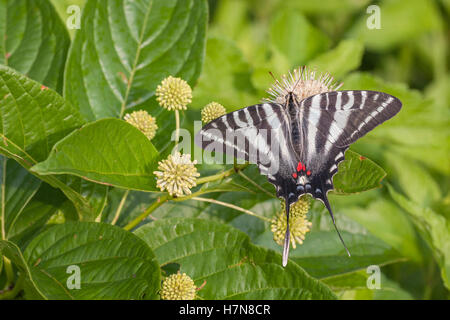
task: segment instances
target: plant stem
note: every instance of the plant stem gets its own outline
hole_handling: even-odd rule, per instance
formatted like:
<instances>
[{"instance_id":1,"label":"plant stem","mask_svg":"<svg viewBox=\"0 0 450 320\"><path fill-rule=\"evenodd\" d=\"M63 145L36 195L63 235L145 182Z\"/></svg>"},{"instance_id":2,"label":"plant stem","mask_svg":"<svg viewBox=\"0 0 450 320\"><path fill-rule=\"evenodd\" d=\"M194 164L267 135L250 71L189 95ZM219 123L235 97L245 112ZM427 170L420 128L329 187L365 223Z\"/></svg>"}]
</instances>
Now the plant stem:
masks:
<instances>
[{"instance_id":1,"label":"plant stem","mask_svg":"<svg viewBox=\"0 0 450 320\"><path fill-rule=\"evenodd\" d=\"M179 110L175 110L175 120L176 124L175 139L175 146L177 149L178 142L179 144L179 137L180 125L180 121Z\"/></svg>"},{"instance_id":2,"label":"plant stem","mask_svg":"<svg viewBox=\"0 0 450 320\"><path fill-rule=\"evenodd\" d=\"M164 203L171 199L171 197L167 194L164 195L160 197L154 202L141 214L125 226L124 229L128 231L134 228L155 210L159 207Z\"/></svg>"},{"instance_id":3,"label":"plant stem","mask_svg":"<svg viewBox=\"0 0 450 320\"><path fill-rule=\"evenodd\" d=\"M129 191L131 190L127 190L124 194L121 200L117 209L114 217L111 223L113 225L115 225L119 217L124 205L129 194Z\"/></svg>"},{"instance_id":4,"label":"plant stem","mask_svg":"<svg viewBox=\"0 0 450 320\"><path fill-rule=\"evenodd\" d=\"M214 181L222 179L227 177L246 168L249 164L247 162L246 164L240 165L235 165L237 166L230 169L217 174L197 179L197 185L200 185L205 183Z\"/></svg>"},{"instance_id":5,"label":"plant stem","mask_svg":"<svg viewBox=\"0 0 450 320\"><path fill-rule=\"evenodd\" d=\"M254 181L246 175L240 170L239 172L238 170L238 174L250 183L261 191L268 195L269 196L273 198L274 196L268 191L259 185Z\"/></svg>"},{"instance_id":6,"label":"plant stem","mask_svg":"<svg viewBox=\"0 0 450 320\"><path fill-rule=\"evenodd\" d=\"M10 260L5 256L3 256L4 265L4 269L6 274L6 278L5 289L7 289L14 281L14 273L12 265Z\"/></svg>"},{"instance_id":7,"label":"plant stem","mask_svg":"<svg viewBox=\"0 0 450 320\"><path fill-rule=\"evenodd\" d=\"M6 290L5 292L1 293L0 294L0 300L14 299L20 292L21 291L22 291L25 279L25 273L21 273L17 281L14 286L11 290Z\"/></svg>"},{"instance_id":8,"label":"plant stem","mask_svg":"<svg viewBox=\"0 0 450 320\"><path fill-rule=\"evenodd\" d=\"M169 200L180 201L191 199L195 199L197 195L205 193L200 191L193 194L183 197L178 198L174 198L168 194L161 196L158 200L153 203L141 214L125 226L124 229L129 231L138 225L142 221L146 218L155 210L163 204ZM237 165L230 169L217 174L197 179L197 186L205 183L214 181L222 179L242 170L246 168L249 164L247 163L242 165ZM240 210L246 210L239 207L235 206L232 208L239 208L235 210ZM247 210L246 209L250 215L254 215L260 218L262 218ZM203 198L197 198L198 200Z\"/></svg>"},{"instance_id":9,"label":"plant stem","mask_svg":"<svg viewBox=\"0 0 450 320\"><path fill-rule=\"evenodd\" d=\"M220 205L231 208L235 210L240 211L247 214L258 218L267 222L271 222L272 221L268 218L261 216L260 216L249 210L228 203L213 199L198 197L192 197L191 199L204 202L209 202L211 203Z\"/></svg>"}]
</instances>

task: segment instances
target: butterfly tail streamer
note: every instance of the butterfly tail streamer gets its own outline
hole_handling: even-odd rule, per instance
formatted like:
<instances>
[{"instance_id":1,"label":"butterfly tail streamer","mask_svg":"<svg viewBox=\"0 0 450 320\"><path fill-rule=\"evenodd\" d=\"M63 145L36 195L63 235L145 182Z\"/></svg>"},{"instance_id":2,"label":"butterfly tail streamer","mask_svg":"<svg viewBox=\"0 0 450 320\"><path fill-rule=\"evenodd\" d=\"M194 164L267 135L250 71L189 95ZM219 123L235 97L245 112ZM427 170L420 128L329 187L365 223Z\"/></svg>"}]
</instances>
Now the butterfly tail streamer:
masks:
<instances>
[{"instance_id":1,"label":"butterfly tail streamer","mask_svg":"<svg viewBox=\"0 0 450 320\"><path fill-rule=\"evenodd\" d=\"M322 198L325 206L326 207L331 217L333 224L341 241L349 257L351 257L350 251L348 249L337 227L335 220L330 204L326 195Z\"/></svg>"},{"instance_id":2,"label":"butterfly tail streamer","mask_svg":"<svg viewBox=\"0 0 450 320\"><path fill-rule=\"evenodd\" d=\"M289 220L289 215L290 203L288 199L286 198L285 197L286 209L286 216L287 226L285 236L283 252L282 264L284 268L287 265L288 261L290 245L290 239Z\"/></svg>"}]
</instances>

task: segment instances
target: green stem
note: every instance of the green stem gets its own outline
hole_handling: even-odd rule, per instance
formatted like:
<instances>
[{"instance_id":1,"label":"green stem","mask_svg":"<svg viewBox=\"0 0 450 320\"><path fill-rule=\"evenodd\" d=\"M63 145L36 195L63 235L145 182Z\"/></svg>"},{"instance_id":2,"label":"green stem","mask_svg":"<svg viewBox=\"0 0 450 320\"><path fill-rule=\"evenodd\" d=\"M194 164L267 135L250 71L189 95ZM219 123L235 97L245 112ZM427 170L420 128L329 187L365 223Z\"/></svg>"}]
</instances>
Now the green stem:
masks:
<instances>
[{"instance_id":1,"label":"green stem","mask_svg":"<svg viewBox=\"0 0 450 320\"><path fill-rule=\"evenodd\" d=\"M22 291L25 280L25 273L21 273L17 281L14 286L11 290L6 290L5 292L1 293L0 294L0 300L8 300L13 299Z\"/></svg>"},{"instance_id":2,"label":"green stem","mask_svg":"<svg viewBox=\"0 0 450 320\"><path fill-rule=\"evenodd\" d=\"M254 181L246 175L241 171L238 171L238 174L250 183L261 191L268 195L269 196L273 198L274 196L268 191L259 185Z\"/></svg>"},{"instance_id":3,"label":"green stem","mask_svg":"<svg viewBox=\"0 0 450 320\"><path fill-rule=\"evenodd\" d=\"M175 139L175 146L177 149L178 142L179 144L179 137L180 125L180 121L179 110L175 110L175 120L176 124Z\"/></svg>"},{"instance_id":4,"label":"green stem","mask_svg":"<svg viewBox=\"0 0 450 320\"><path fill-rule=\"evenodd\" d=\"M235 173L245 169L249 164L248 163L241 165L235 165L237 166L230 169L217 174L197 179L197 185L200 185L205 183L223 179Z\"/></svg>"},{"instance_id":5,"label":"green stem","mask_svg":"<svg viewBox=\"0 0 450 320\"><path fill-rule=\"evenodd\" d=\"M5 289L7 289L14 281L14 273L12 265L10 260L5 256L3 256L4 265L4 269L6 274L6 278Z\"/></svg>"},{"instance_id":6,"label":"green stem","mask_svg":"<svg viewBox=\"0 0 450 320\"><path fill-rule=\"evenodd\" d=\"M124 194L121 200L117 209L114 217L111 223L113 225L115 225L119 217L124 205L129 194L129 191L131 190L127 190Z\"/></svg>"},{"instance_id":7,"label":"green stem","mask_svg":"<svg viewBox=\"0 0 450 320\"><path fill-rule=\"evenodd\" d=\"M270 223L271 221L270 219L262 216L260 216L249 210L228 203L213 199L197 197L192 197L193 201L194 200L216 204L226 207L232 208L233 209L247 214L253 216Z\"/></svg>"},{"instance_id":8,"label":"green stem","mask_svg":"<svg viewBox=\"0 0 450 320\"><path fill-rule=\"evenodd\" d=\"M178 198L174 198L168 194L166 194L161 197L153 203L141 214L125 226L124 229L129 231L135 227L146 218L155 210L163 204L169 200L178 201L182 201L190 199L194 199L196 195L205 194L201 191L197 192L187 196ZM197 179L197 186L205 183L214 181L222 179L238 172L246 168L249 164L248 163L241 165L237 165L231 169L222 172L217 174ZM244 211L245 209L240 208ZM254 214L253 212L249 214Z\"/></svg>"},{"instance_id":9,"label":"green stem","mask_svg":"<svg viewBox=\"0 0 450 320\"><path fill-rule=\"evenodd\" d=\"M124 229L128 231L134 228L155 210L161 206L164 203L171 199L172 197L167 194L165 194L159 198L151 205L141 214L125 226Z\"/></svg>"}]
</instances>

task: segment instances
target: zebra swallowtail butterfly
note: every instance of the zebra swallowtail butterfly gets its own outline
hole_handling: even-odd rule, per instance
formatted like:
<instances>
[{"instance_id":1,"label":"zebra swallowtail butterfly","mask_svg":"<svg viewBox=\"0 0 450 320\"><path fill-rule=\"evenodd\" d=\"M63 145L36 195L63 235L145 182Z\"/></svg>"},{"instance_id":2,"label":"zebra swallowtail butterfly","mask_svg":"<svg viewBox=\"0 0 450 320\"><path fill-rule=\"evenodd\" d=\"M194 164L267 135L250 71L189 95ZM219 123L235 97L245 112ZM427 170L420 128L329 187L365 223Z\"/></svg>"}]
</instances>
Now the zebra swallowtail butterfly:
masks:
<instances>
[{"instance_id":1,"label":"zebra swallowtail butterfly","mask_svg":"<svg viewBox=\"0 0 450 320\"><path fill-rule=\"evenodd\" d=\"M339 237L350 257L350 254L338 230L330 204L326 194L333 189L333 176L338 172L338 164L344 160L345 153L350 145L380 124L396 115L400 111L402 104L398 98L382 92L353 90L337 91L338 86L331 86L332 78L327 74L316 79L315 72L308 71L303 67L285 77L283 85L278 80L270 92L274 99L229 113L205 125L196 137L196 141L204 150L217 151L257 164L262 175L267 175L269 181L275 186L277 196L285 200L287 225L283 253L283 267L287 264L290 243L289 222L289 207L303 195L308 194L324 203L330 215Z\"/></svg>"}]
</instances>

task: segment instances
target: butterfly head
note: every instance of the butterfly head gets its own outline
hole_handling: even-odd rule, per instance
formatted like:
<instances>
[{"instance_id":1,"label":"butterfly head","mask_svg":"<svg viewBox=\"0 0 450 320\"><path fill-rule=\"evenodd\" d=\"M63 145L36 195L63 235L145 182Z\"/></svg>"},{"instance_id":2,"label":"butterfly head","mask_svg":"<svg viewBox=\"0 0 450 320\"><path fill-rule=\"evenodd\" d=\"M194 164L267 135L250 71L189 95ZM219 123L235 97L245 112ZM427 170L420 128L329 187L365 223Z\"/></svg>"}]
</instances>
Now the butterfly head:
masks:
<instances>
[{"instance_id":1,"label":"butterfly head","mask_svg":"<svg viewBox=\"0 0 450 320\"><path fill-rule=\"evenodd\" d=\"M288 92L285 97L285 107L287 111L295 112L295 111L299 106L299 102L298 97L295 93L291 91L292 92Z\"/></svg>"}]
</instances>

